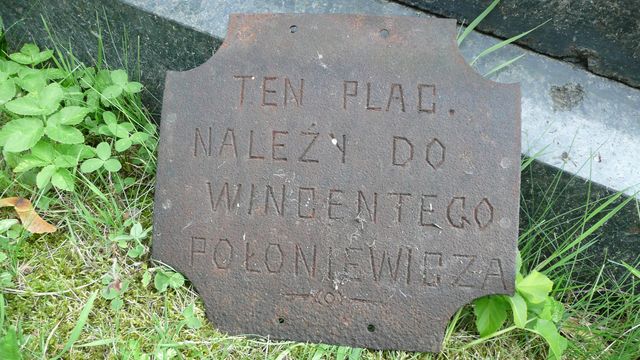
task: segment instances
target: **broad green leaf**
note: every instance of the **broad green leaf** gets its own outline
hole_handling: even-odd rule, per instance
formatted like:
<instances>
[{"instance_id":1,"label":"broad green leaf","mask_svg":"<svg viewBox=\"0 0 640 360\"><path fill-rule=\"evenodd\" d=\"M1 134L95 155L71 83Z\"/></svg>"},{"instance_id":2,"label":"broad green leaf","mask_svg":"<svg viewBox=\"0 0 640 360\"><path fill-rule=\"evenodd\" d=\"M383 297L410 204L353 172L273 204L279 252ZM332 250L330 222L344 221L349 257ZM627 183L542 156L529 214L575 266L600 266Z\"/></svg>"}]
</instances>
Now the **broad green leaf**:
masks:
<instances>
[{"instance_id":1,"label":"broad green leaf","mask_svg":"<svg viewBox=\"0 0 640 360\"><path fill-rule=\"evenodd\" d=\"M181 274L173 272L169 276L169 286L175 289L179 288L179 287L183 286L184 282L184 278Z\"/></svg>"},{"instance_id":2,"label":"broad green leaf","mask_svg":"<svg viewBox=\"0 0 640 360\"><path fill-rule=\"evenodd\" d=\"M16 331L13 327L8 327L4 336L0 340L0 354L2 354L2 359L7 360L18 360L22 359L20 348L17 340Z\"/></svg>"},{"instance_id":3,"label":"broad green leaf","mask_svg":"<svg viewBox=\"0 0 640 360\"><path fill-rule=\"evenodd\" d=\"M32 154L22 157L17 166L13 170L14 172L19 173L28 171L34 168L41 167L48 165L50 163L47 161L45 161L37 157Z\"/></svg>"},{"instance_id":4,"label":"broad green leaf","mask_svg":"<svg viewBox=\"0 0 640 360\"><path fill-rule=\"evenodd\" d=\"M0 131L0 146L4 146L4 150L8 152L19 152L27 150L33 147L42 137L44 133L43 125L41 120L34 118L20 118L8 122Z\"/></svg>"},{"instance_id":5,"label":"broad green leaf","mask_svg":"<svg viewBox=\"0 0 640 360\"><path fill-rule=\"evenodd\" d=\"M49 184L53 175L56 171L57 170L55 166L56 165L48 165L40 170L36 177L36 184L39 189L43 189L45 186Z\"/></svg>"},{"instance_id":6,"label":"broad green leaf","mask_svg":"<svg viewBox=\"0 0 640 360\"><path fill-rule=\"evenodd\" d=\"M53 140L65 144L80 144L84 142L84 136L80 130L72 126L57 124L55 122L51 122L46 125L45 132L48 137Z\"/></svg>"},{"instance_id":7,"label":"broad green leaf","mask_svg":"<svg viewBox=\"0 0 640 360\"><path fill-rule=\"evenodd\" d=\"M194 304L191 304L184 309L182 313L185 319L187 327L191 329L199 329L202 325L202 323L195 314Z\"/></svg>"},{"instance_id":8,"label":"broad green leaf","mask_svg":"<svg viewBox=\"0 0 640 360\"><path fill-rule=\"evenodd\" d=\"M132 145L132 141L128 138L124 138L116 141L115 146L115 150L118 152L123 152L129 149Z\"/></svg>"},{"instance_id":9,"label":"broad green leaf","mask_svg":"<svg viewBox=\"0 0 640 360\"><path fill-rule=\"evenodd\" d=\"M63 108L59 111L52 115L49 119L55 121L60 124L65 125L76 125L82 122L89 112L90 111L87 107L73 106L68 106Z\"/></svg>"},{"instance_id":10,"label":"broad green leaf","mask_svg":"<svg viewBox=\"0 0 640 360\"><path fill-rule=\"evenodd\" d=\"M53 68L49 68L41 70L45 75L47 79L54 80L59 80L64 78L68 75L67 74L63 69L54 67Z\"/></svg>"},{"instance_id":11,"label":"broad green leaf","mask_svg":"<svg viewBox=\"0 0 640 360\"><path fill-rule=\"evenodd\" d=\"M17 74L20 70L21 69L25 67L21 65L11 61L7 61L5 62L6 66L5 69L3 71L10 75L12 75Z\"/></svg>"},{"instance_id":12,"label":"broad green leaf","mask_svg":"<svg viewBox=\"0 0 640 360\"><path fill-rule=\"evenodd\" d=\"M476 325L481 337L485 337L494 333L501 328L507 317L507 305L502 296L496 295L487 296L474 300L474 312L476 316Z\"/></svg>"},{"instance_id":13,"label":"broad green leaf","mask_svg":"<svg viewBox=\"0 0 640 360\"><path fill-rule=\"evenodd\" d=\"M566 350L568 343L567 339L562 336L558 331L555 324L549 320L541 319L537 319L529 326L527 326L527 329L543 337L549 345L550 351L555 358L556 359L561 359L562 353Z\"/></svg>"},{"instance_id":14,"label":"broad green leaf","mask_svg":"<svg viewBox=\"0 0 640 360\"><path fill-rule=\"evenodd\" d=\"M79 86L75 85L64 88L64 100L65 106L71 106L86 107L84 102L84 98L85 94ZM87 107L87 111L90 112L90 111ZM82 121L84 120L84 116L81 120Z\"/></svg>"},{"instance_id":15,"label":"broad green leaf","mask_svg":"<svg viewBox=\"0 0 640 360\"><path fill-rule=\"evenodd\" d=\"M119 294L119 292L111 286L107 286L103 288L101 292L101 295L104 299L109 300L115 299Z\"/></svg>"},{"instance_id":16,"label":"broad green leaf","mask_svg":"<svg viewBox=\"0 0 640 360\"><path fill-rule=\"evenodd\" d=\"M22 66L19 70L17 74L19 79L21 79L31 74L39 74L41 70L25 66Z\"/></svg>"},{"instance_id":17,"label":"broad green leaf","mask_svg":"<svg viewBox=\"0 0 640 360\"><path fill-rule=\"evenodd\" d=\"M13 282L12 281L13 277L12 274L7 271L4 271L0 273L0 288L5 287L10 287L14 286ZM11 236L9 233L7 235L12 238L16 238Z\"/></svg>"},{"instance_id":18,"label":"broad green leaf","mask_svg":"<svg viewBox=\"0 0 640 360\"><path fill-rule=\"evenodd\" d=\"M111 156L111 146L106 142L102 142L96 146L96 153L99 159L104 160L104 161L108 160Z\"/></svg>"},{"instance_id":19,"label":"broad green leaf","mask_svg":"<svg viewBox=\"0 0 640 360\"><path fill-rule=\"evenodd\" d=\"M136 245L136 246L128 250L127 255L128 256L135 259L135 258L139 258L144 252L145 249L143 245L139 244Z\"/></svg>"},{"instance_id":20,"label":"broad green leaf","mask_svg":"<svg viewBox=\"0 0 640 360\"><path fill-rule=\"evenodd\" d=\"M0 220L0 233L4 233L10 229L13 226L19 223L20 222L16 219L2 219L4 220Z\"/></svg>"},{"instance_id":21,"label":"broad green leaf","mask_svg":"<svg viewBox=\"0 0 640 360\"><path fill-rule=\"evenodd\" d=\"M25 55L32 56L38 54L40 51L39 47L34 43L27 43L22 46L20 53L24 54Z\"/></svg>"},{"instance_id":22,"label":"broad green leaf","mask_svg":"<svg viewBox=\"0 0 640 360\"><path fill-rule=\"evenodd\" d=\"M32 56L32 64L38 64L43 62L51 58L53 54L53 50L46 50Z\"/></svg>"},{"instance_id":23,"label":"broad green leaf","mask_svg":"<svg viewBox=\"0 0 640 360\"><path fill-rule=\"evenodd\" d=\"M154 277L154 287L161 293L166 291L168 287L169 283L169 276L163 271L157 271Z\"/></svg>"},{"instance_id":24,"label":"broad green leaf","mask_svg":"<svg viewBox=\"0 0 640 360\"><path fill-rule=\"evenodd\" d=\"M53 175L51 179L51 183L56 187L60 189L73 192L74 188L74 183L75 181L72 174L66 169L57 169Z\"/></svg>"},{"instance_id":25,"label":"broad green leaf","mask_svg":"<svg viewBox=\"0 0 640 360\"><path fill-rule=\"evenodd\" d=\"M119 297L117 297L111 301L110 307L114 310L117 311L121 309L124 304L123 300Z\"/></svg>"},{"instance_id":26,"label":"broad green leaf","mask_svg":"<svg viewBox=\"0 0 640 360\"><path fill-rule=\"evenodd\" d=\"M34 44L25 44L21 49L19 53L14 53L9 55L10 59L24 65L35 65L47 60L53 55L53 50L47 50L40 52L39 48Z\"/></svg>"},{"instance_id":27,"label":"broad green leaf","mask_svg":"<svg viewBox=\"0 0 640 360\"><path fill-rule=\"evenodd\" d=\"M56 111L64 95L64 93L60 85L56 83L53 83L46 86L39 94L39 98L40 106L44 111L43 115L48 115Z\"/></svg>"},{"instance_id":28,"label":"broad green leaf","mask_svg":"<svg viewBox=\"0 0 640 360\"><path fill-rule=\"evenodd\" d=\"M95 77L95 81L94 86L98 91L102 91L105 87L109 86L111 83L110 71L106 70L99 70Z\"/></svg>"},{"instance_id":29,"label":"broad green leaf","mask_svg":"<svg viewBox=\"0 0 640 360\"><path fill-rule=\"evenodd\" d=\"M87 159L95 156L95 150L91 147L87 145L82 144L78 145L70 145L78 148L78 155L80 159ZM61 145L64 146L66 145Z\"/></svg>"},{"instance_id":30,"label":"broad green leaf","mask_svg":"<svg viewBox=\"0 0 640 360\"><path fill-rule=\"evenodd\" d=\"M122 87L118 85L111 85L102 90L102 96L107 99L112 99L116 98L121 95L122 91Z\"/></svg>"},{"instance_id":31,"label":"broad green leaf","mask_svg":"<svg viewBox=\"0 0 640 360\"><path fill-rule=\"evenodd\" d=\"M539 314L540 318L552 321L557 323L563 319L564 313L564 305L560 302L556 300L551 297L547 297L544 303L543 309Z\"/></svg>"},{"instance_id":32,"label":"broad green leaf","mask_svg":"<svg viewBox=\"0 0 640 360\"><path fill-rule=\"evenodd\" d=\"M106 170L113 173L117 172L122 168L121 164L118 160L114 158L109 158L111 159L106 160L103 165Z\"/></svg>"},{"instance_id":33,"label":"broad green leaf","mask_svg":"<svg viewBox=\"0 0 640 360\"><path fill-rule=\"evenodd\" d=\"M128 128L125 123L111 123L107 125L107 126L111 135L115 136L119 138L129 138L129 132Z\"/></svg>"},{"instance_id":34,"label":"broad green leaf","mask_svg":"<svg viewBox=\"0 0 640 360\"><path fill-rule=\"evenodd\" d=\"M184 278L181 274L170 271L165 271L161 270L156 273L154 280L154 285L159 292L164 292L169 286L175 289L178 288L184 284Z\"/></svg>"},{"instance_id":35,"label":"broad green leaf","mask_svg":"<svg viewBox=\"0 0 640 360\"><path fill-rule=\"evenodd\" d=\"M109 129L109 126L107 125L102 125L98 127L98 134L103 135L109 136L113 136L113 135Z\"/></svg>"},{"instance_id":36,"label":"broad green leaf","mask_svg":"<svg viewBox=\"0 0 640 360\"><path fill-rule=\"evenodd\" d=\"M18 80L18 84L20 87L28 92L38 92L42 90L46 85L46 79L43 73L39 72L33 72L35 73L30 73Z\"/></svg>"},{"instance_id":37,"label":"broad green leaf","mask_svg":"<svg viewBox=\"0 0 640 360\"><path fill-rule=\"evenodd\" d=\"M142 284L145 288L150 284L151 280L151 272L147 270L143 273L142 282Z\"/></svg>"},{"instance_id":38,"label":"broad green leaf","mask_svg":"<svg viewBox=\"0 0 640 360\"><path fill-rule=\"evenodd\" d=\"M130 235L132 238L139 239L144 235L144 231L142 225L138 222L137 222L131 227L130 231Z\"/></svg>"},{"instance_id":39,"label":"broad green leaf","mask_svg":"<svg viewBox=\"0 0 640 360\"><path fill-rule=\"evenodd\" d=\"M31 150L31 154L40 159L49 163L53 162L54 152L54 148L52 143L48 141L39 141Z\"/></svg>"},{"instance_id":40,"label":"broad green leaf","mask_svg":"<svg viewBox=\"0 0 640 360\"><path fill-rule=\"evenodd\" d=\"M32 61L32 60L31 56L20 53L14 53L9 55L9 58L14 61L21 64L26 65L30 65Z\"/></svg>"},{"instance_id":41,"label":"broad green leaf","mask_svg":"<svg viewBox=\"0 0 640 360\"><path fill-rule=\"evenodd\" d=\"M547 276L537 271L533 271L520 281L516 281L516 289L527 301L533 304L543 303L552 289L553 283Z\"/></svg>"},{"instance_id":42,"label":"broad green leaf","mask_svg":"<svg viewBox=\"0 0 640 360\"><path fill-rule=\"evenodd\" d=\"M5 107L10 111L20 115L48 115L56 111L63 96L63 91L59 84L55 83L52 83L43 88L42 90L37 93L32 93L15 99L6 103Z\"/></svg>"},{"instance_id":43,"label":"broad green leaf","mask_svg":"<svg viewBox=\"0 0 640 360\"><path fill-rule=\"evenodd\" d=\"M99 107L100 103L100 94L98 94L95 90L91 89L87 91L87 93L86 106L93 112L97 111Z\"/></svg>"},{"instance_id":44,"label":"broad green leaf","mask_svg":"<svg viewBox=\"0 0 640 360\"><path fill-rule=\"evenodd\" d=\"M119 124L127 133L127 137L130 132L134 131L135 128L133 124L129 122L124 122Z\"/></svg>"},{"instance_id":45,"label":"broad green leaf","mask_svg":"<svg viewBox=\"0 0 640 360\"><path fill-rule=\"evenodd\" d=\"M138 144L139 144L143 143L148 140L150 136L148 133L142 132L136 132L130 136L130 139L133 143Z\"/></svg>"},{"instance_id":46,"label":"broad green leaf","mask_svg":"<svg viewBox=\"0 0 640 360\"><path fill-rule=\"evenodd\" d=\"M137 82L129 82L124 86L124 90L129 93L137 93L141 91L143 87L143 86L141 83Z\"/></svg>"},{"instance_id":47,"label":"broad green leaf","mask_svg":"<svg viewBox=\"0 0 640 360\"><path fill-rule=\"evenodd\" d=\"M54 165L59 168L74 168L76 167L78 163L78 159L75 157L68 155L63 155L61 154L55 158Z\"/></svg>"},{"instance_id":48,"label":"broad green leaf","mask_svg":"<svg viewBox=\"0 0 640 360\"><path fill-rule=\"evenodd\" d=\"M7 61L0 59L0 72L4 73L10 76L11 75L17 74L23 66L19 64L12 61Z\"/></svg>"},{"instance_id":49,"label":"broad green leaf","mask_svg":"<svg viewBox=\"0 0 640 360\"><path fill-rule=\"evenodd\" d=\"M82 164L80 168L80 170L84 173L90 173L95 171L99 169L103 166L104 162L103 160L96 158L90 158L92 159L85 160Z\"/></svg>"},{"instance_id":50,"label":"broad green leaf","mask_svg":"<svg viewBox=\"0 0 640 360\"><path fill-rule=\"evenodd\" d=\"M110 112L111 111L107 111L102 114L103 120L107 125L111 124L115 124L117 123L117 119L114 113Z\"/></svg>"},{"instance_id":51,"label":"broad green leaf","mask_svg":"<svg viewBox=\"0 0 640 360\"><path fill-rule=\"evenodd\" d=\"M516 254L516 259L515 264L516 270L516 274L520 274L521 273L522 263L522 259L520 251L517 251Z\"/></svg>"},{"instance_id":52,"label":"broad green leaf","mask_svg":"<svg viewBox=\"0 0 640 360\"><path fill-rule=\"evenodd\" d=\"M125 70L120 69L118 70L111 71L111 79L113 83L120 86L120 87L124 87L128 82L128 76Z\"/></svg>"},{"instance_id":53,"label":"broad green leaf","mask_svg":"<svg viewBox=\"0 0 640 360\"><path fill-rule=\"evenodd\" d=\"M21 115L33 116L34 115L43 115L44 110L40 106L38 96L34 93L33 93L14 99L10 101L5 104L6 109L16 114Z\"/></svg>"},{"instance_id":54,"label":"broad green leaf","mask_svg":"<svg viewBox=\"0 0 640 360\"><path fill-rule=\"evenodd\" d=\"M12 100L16 93L16 89L14 80L12 79L8 79L0 81L0 106L3 105L9 101Z\"/></svg>"},{"instance_id":55,"label":"broad green leaf","mask_svg":"<svg viewBox=\"0 0 640 360\"><path fill-rule=\"evenodd\" d=\"M511 297L507 298L510 304L512 311L515 325L519 328L524 328L526 324L527 320L527 306L526 302L522 296L517 292Z\"/></svg>"}]
</instances>

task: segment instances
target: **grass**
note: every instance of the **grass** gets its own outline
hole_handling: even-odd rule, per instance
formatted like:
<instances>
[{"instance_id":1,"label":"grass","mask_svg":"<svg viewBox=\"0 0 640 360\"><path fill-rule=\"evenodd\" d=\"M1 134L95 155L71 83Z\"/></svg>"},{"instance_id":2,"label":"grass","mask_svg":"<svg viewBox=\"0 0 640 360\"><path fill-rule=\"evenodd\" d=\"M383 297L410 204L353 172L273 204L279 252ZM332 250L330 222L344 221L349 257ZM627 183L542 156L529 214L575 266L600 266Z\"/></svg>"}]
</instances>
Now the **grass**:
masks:
<instances>
[{"instance_id":1,"label":"grass","mask_svg":"<svg viewBox=\"0 0 640 360\"><path fill-rule=\"evenodd\" d=\"M149 258L150 238L144 240L147 250L141 259L133 259L109 239L109 235L126 230L129 219L134 219L146 228L152 225L155 147L146 148L148 162L136 165L128 161L121 175L135 179L123 192L116 191L116 178L105 174L86 176L78 172L79 181L76 192L38 192L6 171L0 171L0 197L19 196L31 199L45 218L59 228L57 233L42 236L23 233L15 239L3 238L0 243L8 257L0 266L11 276L11 282L3 284L0 294L0 334L7 340L14 331L21 355L27 359L68 358L167 359L172 358L257 358L280 359L296 358L401 359L538 359L547 357L547 346L542 340L509 326L490 339L480 339L475 330L473 312L470 306L462 308L450 323L443 352L435 354L364 350L333 346L274 341L267 338L251 338L221 334L206 320L199 329L190 328L183 311L195 304L195 317L205 320L203 304L190 284L161 293L144 281L145 273L156 271L161 266ZM549 183L538 184L533 176L531 159L523 159L523 179L530 179L532 196L523 197L521 232L519 243L525 268L541 270L555 282L553 296L565 304L566 312L561 333L573 341L565 356L572 359L637 359L640 354L640 298L636 291L639 281L630 270L622 279L611 276L609 270L620 265L604 261L596 278L587 280L579 276L578 269L587 259L585 251L596 241L594 234L608 218L633 201L616 195L594 200L588 190L583 204L570 211L557 211L568 184L562 182L559 174ZM131 121L149 130L157 141L149 115L136 96L132 101L119 104L119 110ZM110 301L99 295L105 286L102 281L105 275L131 284L122 296L123 306L115 311ZM71 73L83 67L68 50L58 46L55 65ZM13 217L12 212L1 210L0 219ZM0 169L6 169L5 159L0 159Z\"/></svg>"}]
</instances>

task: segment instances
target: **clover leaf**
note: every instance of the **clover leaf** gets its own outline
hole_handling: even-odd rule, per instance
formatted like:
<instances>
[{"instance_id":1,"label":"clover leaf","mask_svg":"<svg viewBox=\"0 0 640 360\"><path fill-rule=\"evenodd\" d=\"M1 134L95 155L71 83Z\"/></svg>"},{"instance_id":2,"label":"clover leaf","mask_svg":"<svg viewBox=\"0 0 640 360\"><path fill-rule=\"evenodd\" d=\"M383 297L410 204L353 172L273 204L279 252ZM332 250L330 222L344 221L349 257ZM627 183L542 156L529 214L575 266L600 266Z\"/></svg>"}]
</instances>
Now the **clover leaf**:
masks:
<instances>
[{"instance_id":1,"label":"clover leaf","mask_svg":"<svg viewBox=\"0 0 640 360\"><path fill-rule=\"evenodd\" d=\"M118 97L124 92L131 93L135 93L140 92L142 88L142 84L138 82L129 82L127 73L123 70L113 70L110 74L112 85L106 87L102 92L102 96L107 99L113 99Z\"/></svg>"},{"instance_id":2,"label":"clover leaf","mask_svg":"<svg viewBox=\"0 0 640 360\"><path fill-rule=\"evenodd\" d=\"M184 321L188 328L193 329L198 329L202 327L202 321L196 316L195 312L195 308L194 304L191 304L184 309L182 313L185 319Z\"/></svg>"},{"instance_id":3,"label":"clover leaf","mask_svg":"<svg viewBox=\"0 0 640 360\"><path fill-rule=\"evenodd\" d=\"M118 152L122 152L127 150L134 144L140 144L148 140L150 136L146 133L142 132L137 132L130 135L127 134L127 137L122 138L116 141L115 146L115 150Z\"/></svg>"},{"instance_id":4,"label":"clover leaf","mask_svg":"<svg viewBox=\"0 0 640 360\"><path fill-rule=\"evenodd\" d=\"M106 300L111 301L111 308L116 311L122 308L123 304L122 295L128 290L129 286L129 281L123 281L110 275L105 275L102 280L102 282L105 286L101 292L101 296Z\"/></svg>"},{"instance_id":5,"label":"clover leaf","mask_svg":"<svg viewBox=\"0 0 640 360\"><path fill-rule=\"evenodd\" d=\"M154 285L157 290L162 293L169 287L176 289L180 287L184 284L184 278L181 274L171 271L159 269L155 275L154 280Z\"/></svg>"},{"instance_id":6,"label":"clover leaf","mask_svg":"<svg viewBox=\"0 0 640 360\"><path fill-rule=\"evenodd\" d=\"M110 235L109 238L112 242L114 242L121 248L125 248L129 247L129 243L133 242L133 247L128 250L127 255L132 258L137 258L141 256L145 252L145 248L142 244L142 239L146 238L151 228L144 230L142 226L138 221L131 228L128 234Z\"/></svg>"},{"instance_id":7,"label":"clover leaf","mask_svg":"<svg viewBox=\"0 0 640 360\"><path fill-rule=\"evenodd\" d=\"M104 135L111 136L119 138L127 138L130 136L130 132L134 131L134 126L130 123L118 123L116 116L111 112L107 111L102 114L105 125L100 126L98 131L100 135Z\"/></svg>"},{"instance_id":8,"label":"clover leaf","mask_svg":"<svg viewBox=\"0 0 640 360\"><path fill-rule=\"evenodd\" d=\"M90 173L98 170L103 168L109 172L115 172L119 171L122 167L120 162L115 158L111 158L111 145L105 142L102 142L95 148L97 157L88 159L83 162L81 166L81 171L85 173Z\"/></svg>"}]
</instances>

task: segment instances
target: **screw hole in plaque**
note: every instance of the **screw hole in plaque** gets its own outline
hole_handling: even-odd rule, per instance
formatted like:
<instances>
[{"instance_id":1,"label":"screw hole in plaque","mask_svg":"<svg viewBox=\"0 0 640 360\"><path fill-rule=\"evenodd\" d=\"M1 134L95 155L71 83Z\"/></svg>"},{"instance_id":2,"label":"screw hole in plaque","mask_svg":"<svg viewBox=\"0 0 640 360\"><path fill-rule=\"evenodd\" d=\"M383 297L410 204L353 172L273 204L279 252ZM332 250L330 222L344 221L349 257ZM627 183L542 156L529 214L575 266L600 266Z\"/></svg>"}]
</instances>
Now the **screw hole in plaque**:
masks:
<instances>
[{"instance_id":1,"label":"screw hole in plaque","mask_svg":"<svg viewBox=\"0 0 640 360\"><path fill-rule=\"evenodd\" d=\"M299 30L298 29L297 25L291 25L289 29L291 33L295 33Z\"/></svg>"},{"instance_id":2,"label":"screw hole in plaque","mask_svg":"<svg viewBox=\"0 0 640 360\"><path fill-rule=\"evenodd\" d=\"M285 319L281 317L280 316L277 320L279 324L283 324L285 323Z\"/></svg>"},{"instance_id":3,"label":"screw hole in plaque","mask_svg":"<svg viewBox=\"0 0 640 360\"><path fill-rule=\"evenodd\" d=\"M376 328L375 325L371 324L370 323L367 327L367 330L370 332L375 332Z\"/></svg>"},{"instance_id":4,"label":"screw hole in plaque","mask_svg":"<svg viewBox=\"0 0 640 360\"><path fill-rule=\"evenodd\" d=\"M381 37L386 39L389 35L389 31L386 29L381 29L379 34L380 34Z\"/></svg>"}]
</instances>

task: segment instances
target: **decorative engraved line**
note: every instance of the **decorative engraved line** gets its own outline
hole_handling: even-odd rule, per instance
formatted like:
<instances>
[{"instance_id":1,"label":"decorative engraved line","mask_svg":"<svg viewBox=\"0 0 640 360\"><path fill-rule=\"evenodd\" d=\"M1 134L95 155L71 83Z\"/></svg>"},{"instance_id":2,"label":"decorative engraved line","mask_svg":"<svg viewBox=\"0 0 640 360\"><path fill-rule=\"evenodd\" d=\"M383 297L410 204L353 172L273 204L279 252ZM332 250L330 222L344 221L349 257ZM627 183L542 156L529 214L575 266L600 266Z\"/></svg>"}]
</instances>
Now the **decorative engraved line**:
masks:
<instances>
[{"instance_id":1,"label":"decorative engraved line","mask_svg":"<svg viewBox=\"0 0 640 360\"><path fill-rule=\"evenodd\" d=\"M360 298L354 297L349 298L348 299L353 301L356 302L361 302L365 303L376 304L377 302L371 300Z\"/></svg>"}]
</instances>

